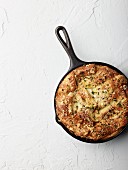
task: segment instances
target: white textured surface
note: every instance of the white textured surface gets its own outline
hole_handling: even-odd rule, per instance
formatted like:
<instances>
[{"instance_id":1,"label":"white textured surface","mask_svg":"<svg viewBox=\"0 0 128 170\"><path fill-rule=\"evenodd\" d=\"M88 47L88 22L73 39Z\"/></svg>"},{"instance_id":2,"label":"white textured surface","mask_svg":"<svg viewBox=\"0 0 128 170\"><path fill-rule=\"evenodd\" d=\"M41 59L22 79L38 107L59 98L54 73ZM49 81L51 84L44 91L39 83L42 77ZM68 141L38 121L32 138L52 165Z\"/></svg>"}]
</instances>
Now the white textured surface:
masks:
<instances>
[{"instance_id":1,"label":"white textured surface","mask_svg":"<svg viewBox=\"0 0 128 170\"><path fill-rule=\"evenodd\" d=\"M127 170L128 160L128 134L127 129L124 134L109 142L102 144L91 144L83 143L69 136L61 127L56 124L55 119L53 102L55 89L62 76L67 70L69 66L69 60L66 53L62 48L57 39L54 32L56 26L63 25L67 28L74 48L78 56L83 60L90 61L94 60L106 62L118 67L128 76L128 0L0 0L0 170L122 170Z\"/></svg>"}]
</instances>

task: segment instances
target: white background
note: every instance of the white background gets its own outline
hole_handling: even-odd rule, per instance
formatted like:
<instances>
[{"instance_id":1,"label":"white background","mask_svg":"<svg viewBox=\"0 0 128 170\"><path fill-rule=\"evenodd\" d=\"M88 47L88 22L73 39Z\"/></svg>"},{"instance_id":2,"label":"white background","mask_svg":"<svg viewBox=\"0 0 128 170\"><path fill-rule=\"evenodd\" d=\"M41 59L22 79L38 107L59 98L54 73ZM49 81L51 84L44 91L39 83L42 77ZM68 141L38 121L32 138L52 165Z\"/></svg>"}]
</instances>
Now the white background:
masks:
<instances>
[{"instance_id":1,"label":"white background","mask_svg":"<svg viewBox=\"0 0 128 170\"><path fill-rule=\"evenodd\" d=\"M117 67L128 76L128 0L37 0L0 0L0 170L128 170L128 129L120 136L112 141L101 144L89 144L78 141L67 134L55 121L54 105L53 102L55 89L61 78L67 72L69 65L69 60L67 55L60 44L55 35L55 28L59 25L64 25L67 29L71 38L72 43L76 53L79 58L86 61L101 61L109 63Z\"/></svg>"}]
</instances>

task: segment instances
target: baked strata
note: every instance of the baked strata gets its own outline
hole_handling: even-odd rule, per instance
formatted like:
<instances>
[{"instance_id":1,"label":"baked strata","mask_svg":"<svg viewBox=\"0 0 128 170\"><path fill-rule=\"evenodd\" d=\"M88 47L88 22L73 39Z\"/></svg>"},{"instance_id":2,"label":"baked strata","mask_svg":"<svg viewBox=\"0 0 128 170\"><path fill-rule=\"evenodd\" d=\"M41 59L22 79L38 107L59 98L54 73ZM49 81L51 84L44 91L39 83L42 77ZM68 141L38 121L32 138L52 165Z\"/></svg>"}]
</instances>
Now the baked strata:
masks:
<instances>
[{"instance_id":1,"label":"baked strata","mask_svg":"<svg viewBox=\"0 0 128 170\"><path fill-rule=\"evenodd\" d=\"M77 68L70 72L63 80L60 84L56 93L55 101L56 107L56 112L58 121L61 122L66 129L76 136L90 140L98 141L99 140L105 140L110 138L118 134L128 122L128 82L127 78L123 75L107 66L98 65L94 64L87 64L89 65L84 65Z\"/></svg>"}]
</instances>

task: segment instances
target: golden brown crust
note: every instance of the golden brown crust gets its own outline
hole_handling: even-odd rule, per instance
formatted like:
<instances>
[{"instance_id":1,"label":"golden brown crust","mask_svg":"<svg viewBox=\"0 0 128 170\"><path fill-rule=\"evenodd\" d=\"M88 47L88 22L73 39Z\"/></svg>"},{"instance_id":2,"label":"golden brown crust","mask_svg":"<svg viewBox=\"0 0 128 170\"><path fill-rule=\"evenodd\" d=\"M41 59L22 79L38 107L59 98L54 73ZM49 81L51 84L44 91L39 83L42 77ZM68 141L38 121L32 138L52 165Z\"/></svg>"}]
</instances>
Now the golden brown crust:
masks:
<instances>
[{"instance_id":1,"label":"golden brown crust","mask_svg":"<svg viewBox=\"0 0 128 170\"><path fill-rule=\"evenodd\" d=\"M82 138L91 139L95 141L107 139L119 133L124 126L128 123L128 81L125 77L114 70L106 66L97 65L93 64L89 64L77 68L70 72L64 79L59 86L56 95L56 110L57 116L60 122L72 133Z\"/></svg>"}]
</instances>

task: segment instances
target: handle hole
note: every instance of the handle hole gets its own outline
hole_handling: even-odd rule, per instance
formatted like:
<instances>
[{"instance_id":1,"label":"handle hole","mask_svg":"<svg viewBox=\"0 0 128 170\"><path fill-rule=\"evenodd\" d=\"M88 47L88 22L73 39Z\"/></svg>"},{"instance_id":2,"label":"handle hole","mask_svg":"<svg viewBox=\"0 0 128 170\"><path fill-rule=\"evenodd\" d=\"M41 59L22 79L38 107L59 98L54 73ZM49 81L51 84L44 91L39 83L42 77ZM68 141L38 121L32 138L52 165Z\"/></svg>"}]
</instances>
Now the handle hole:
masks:
<instances>
[{"instance_id":1,"label":"handle hole","mask_svg":"<svg viewBox=\"0 0 128 170\"><path fill-rule=\"evenodd\" d=\"M59 31L60 35L65 43L66 43L66 39L64 34L62 30Z\"/></svg>"}]
</instances>

